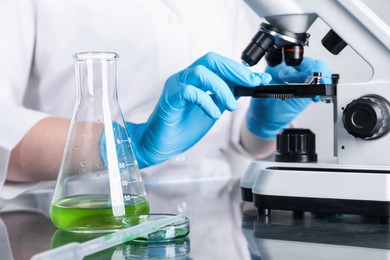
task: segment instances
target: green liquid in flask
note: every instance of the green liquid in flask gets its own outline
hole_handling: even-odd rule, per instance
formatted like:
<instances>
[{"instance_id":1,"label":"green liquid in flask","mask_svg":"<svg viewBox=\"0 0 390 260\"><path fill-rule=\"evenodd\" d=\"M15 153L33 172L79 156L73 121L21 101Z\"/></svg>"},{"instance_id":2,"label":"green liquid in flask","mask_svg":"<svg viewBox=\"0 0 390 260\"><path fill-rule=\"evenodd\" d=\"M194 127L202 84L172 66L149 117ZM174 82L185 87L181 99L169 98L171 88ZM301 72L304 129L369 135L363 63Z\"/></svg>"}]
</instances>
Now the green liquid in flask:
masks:
<instances>
[{"instance_id":1,"label":"green liquid in flask","mask_svg":"<svg viewBox=\"0 0 390 260\"><path fill-rule=\"evenodd\" d=\"M51 206L51 210L50 214L52 222L60 229L73 232L90 233L94 233L111 232L123 228L122 221L124 217L149 214L149 205L147 200L143 197L133 197L128 201L125 202L125 216L115 217L113 215L110 198L108 195L79 195L61 199Z\"/></svg>"}]
</instances>

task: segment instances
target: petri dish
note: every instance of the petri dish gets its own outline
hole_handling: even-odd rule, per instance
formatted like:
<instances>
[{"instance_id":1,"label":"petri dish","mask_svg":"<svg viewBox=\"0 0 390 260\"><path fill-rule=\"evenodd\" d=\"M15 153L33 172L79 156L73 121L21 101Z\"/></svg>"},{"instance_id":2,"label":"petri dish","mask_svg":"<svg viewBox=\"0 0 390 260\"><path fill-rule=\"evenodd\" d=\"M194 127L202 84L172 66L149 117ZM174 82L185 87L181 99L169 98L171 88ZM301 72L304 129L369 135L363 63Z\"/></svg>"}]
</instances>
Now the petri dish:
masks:
<instances>
[{"instance_id":1,"label":"petri dish","mask_svg":"<svg viewBox=\"0 0 390 260\"><path fill-rule=\"evenodd\" d=\"M127 259L188 259L187 256L190 251L190 240L189 236L190 230L190 221L188 217L165 227L144 237L140 237L136 239L123 244L123 253L126 258ZM147 215L143 215L128 217L122 221L124 227L129 227L151 220L157 220L175 215L173 214L151 214Z\"/></svg>"}]
</instances>

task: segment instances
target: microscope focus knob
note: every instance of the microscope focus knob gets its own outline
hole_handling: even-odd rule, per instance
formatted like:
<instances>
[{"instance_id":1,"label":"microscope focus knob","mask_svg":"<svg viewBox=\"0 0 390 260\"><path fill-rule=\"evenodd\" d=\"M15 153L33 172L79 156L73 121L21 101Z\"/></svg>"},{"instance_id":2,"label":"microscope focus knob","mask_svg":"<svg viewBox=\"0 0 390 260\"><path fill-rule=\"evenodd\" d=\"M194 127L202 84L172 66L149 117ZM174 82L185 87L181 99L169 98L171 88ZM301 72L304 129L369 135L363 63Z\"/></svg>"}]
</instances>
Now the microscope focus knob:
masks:
<instances>
[{"instance_id":1,"label":"microscope focus knob","mask_svg":"<svg viewBox=\"0 0 390 260\"><path fill-rule=\"evenodd\" d=\"M390 115L390 105L388 101L382 97L377 95L366 95L354 100L347 105L343 113L343 121L344 127L347 131L350 134L357 138L361 138L366 140L375 139L383 136L390 132L390 127L389 123Z\"/></svg>"},{"instance_id":2,"label":"microscope focus knob","mask_svg":"<svg viewBox=\"0 0 390 260\"><path fill-rule=\"evenodd\" d=\"M315 151L315 135L310 129L296 128L287 128L289 129L284 129L277 135L276 144L276 148L275 161L280 162L299 162L303 163L310 162L317 162L317 155Z\"/></svg>"}]
</instances>

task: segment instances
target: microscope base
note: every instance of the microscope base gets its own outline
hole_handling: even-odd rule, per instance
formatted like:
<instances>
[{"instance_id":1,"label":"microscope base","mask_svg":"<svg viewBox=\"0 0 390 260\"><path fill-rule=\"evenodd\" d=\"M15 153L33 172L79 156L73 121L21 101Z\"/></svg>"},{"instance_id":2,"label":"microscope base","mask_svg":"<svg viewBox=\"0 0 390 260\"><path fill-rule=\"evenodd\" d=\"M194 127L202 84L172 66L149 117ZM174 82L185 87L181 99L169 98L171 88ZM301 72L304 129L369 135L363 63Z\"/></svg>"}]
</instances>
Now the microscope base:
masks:
<instances>
[{"instance_id":1,"label":"microscope base","mask_svg":"<svg viewBox=\"0 0 390 260\"><path fill-rule=\"evenodd\" d=\"M390 215L390 169L386 167L371 166L370 168L347 165L327 164L297 163L299 164L253 161L241 183L245 183L245 177L254 180L250 189L247 186L241 185L244 200L251 201L251 197L259 212L268 212L273 209L284 210L289 210L297 212L331 213L354 214L381 217L381 222L388 222Z\"/></svg>"},{"instance_id":2,"label":"microscope base","mask_svg":"<svg viewBox=\"0 0 390 260\"><path fill-rule=\"evenodd\" d=\"M259 215L269 215L271 209L284 210L288 210L296 212L307 212L329 214L354 214L368 216L375 216L380 217L381 222L385 222L389 223L390 211L390 202L375 201L353 200L318 198L311 198L291 197L260 195L254 194L254 204L258 209Z\"/></svg>"},{"instance_id":3,"label":"microscope base","mask_svg":"<svg viewBox=\"0 0 390 260\"><path fill-rule=\"evenodd\" d=\"M243 200L246 201L253 202L253 196L252 189L250 188L241 187L241 195Z\"/></svg>"}]
</instances>

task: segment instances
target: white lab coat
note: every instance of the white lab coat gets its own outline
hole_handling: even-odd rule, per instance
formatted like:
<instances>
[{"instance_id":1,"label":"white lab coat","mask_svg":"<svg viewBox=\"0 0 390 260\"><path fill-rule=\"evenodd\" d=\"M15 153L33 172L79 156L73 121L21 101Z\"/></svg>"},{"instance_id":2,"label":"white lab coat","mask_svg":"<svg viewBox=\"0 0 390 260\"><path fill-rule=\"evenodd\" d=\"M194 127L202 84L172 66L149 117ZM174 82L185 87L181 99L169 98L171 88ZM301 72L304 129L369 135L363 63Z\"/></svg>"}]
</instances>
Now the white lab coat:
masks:
<instances>
[{"instance_id":1,"label":"white lab coat","mask_svg":"<svg viewBox=\"0 0 390 260\"><path fill-rule=\"evenodd\" d=\"M118 95L121 108L126 120L138 123L145 122L156 104L168 77L191 64L195 60L209 51L213 51L239 61L241 53L257 30L260 20L242 0L102 0L0 0L0 7L0 124L0 184L1 188L0 197L11 197L23 190L29 189L33 185L26 185L17 192L9 189L10 183L4 184L10 152L33 125L48 115L70 118L74 109L76 90L72 55L77 52L90 51L113 51L119 53L118 68ZM232 113L226 112L205 137L187 152L160 165L143 170L145 180L171 180L215 177L231 175L230 168L224 152L232 142L237 144L239 130L246 107L242 104L237 112Z\"/></svg>"}]
</instances>

